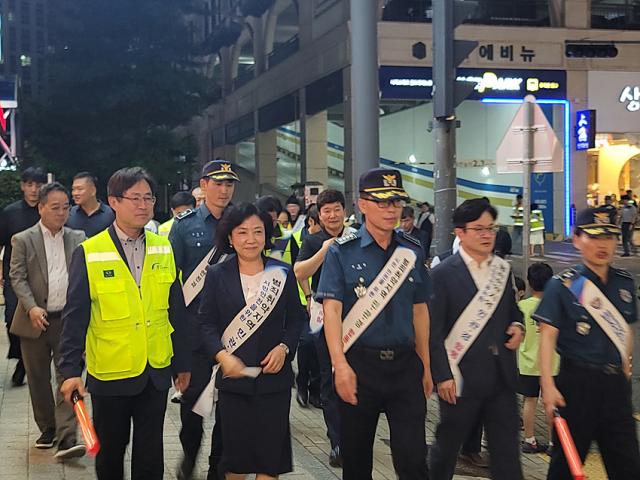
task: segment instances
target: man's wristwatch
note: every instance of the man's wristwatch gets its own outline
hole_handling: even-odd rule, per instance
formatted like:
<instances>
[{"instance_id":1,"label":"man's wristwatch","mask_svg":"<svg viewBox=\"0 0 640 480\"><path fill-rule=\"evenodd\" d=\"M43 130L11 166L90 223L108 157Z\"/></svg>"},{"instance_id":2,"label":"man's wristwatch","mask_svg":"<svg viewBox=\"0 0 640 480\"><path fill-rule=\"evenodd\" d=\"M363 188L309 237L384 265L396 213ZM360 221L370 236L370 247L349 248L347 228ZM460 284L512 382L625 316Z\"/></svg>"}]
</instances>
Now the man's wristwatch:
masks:
<instances>
[{"instance_id":1,"label":"man's wristwatch","mask_svg":"<svg viewBox=\"0 0 640 480\"><path fill-rule=\"evenodd\" d=\"M280 343L278 346L284 349L284 350L287 356L290 352L290 350L288 346L284 343Z\"/></svg>"}]
</instances>

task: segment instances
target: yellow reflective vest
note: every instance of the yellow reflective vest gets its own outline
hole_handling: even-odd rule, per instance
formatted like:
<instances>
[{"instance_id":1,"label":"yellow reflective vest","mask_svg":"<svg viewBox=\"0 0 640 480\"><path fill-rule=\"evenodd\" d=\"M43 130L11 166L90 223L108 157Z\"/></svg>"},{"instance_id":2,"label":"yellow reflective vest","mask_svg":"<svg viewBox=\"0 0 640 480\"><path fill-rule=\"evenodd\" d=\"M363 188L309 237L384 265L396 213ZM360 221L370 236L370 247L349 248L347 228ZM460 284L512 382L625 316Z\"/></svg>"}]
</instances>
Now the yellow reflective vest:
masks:
<instances>
[{"instance_id":1,"label":"yellow reflective vest","mask_svg":"<svg viewBox=\"0 0 640 480\"><path fill-rule=\"evenodd\" d=\"M147 363L154 368L163 368L169 366L173 355L171 336L173 329L169 321L169 291L176 277L175 263L171 246L167 238L150 232L145 232L146 249L140 285L138 286L112 240L107 229L106 230L82 243L84 251L90 291L91 315L86 338L86 359L88 372L97 379L104 381L119 380L138 376L145 370Z\"/></svg>"},{"instance_id":2,"label":"yellow reflective vest","mask_svg":"<svg viewBox=\"0 0 640 480\"><path fill-rule=\"evenodd\" d=\"M172 218L158 226L158 234L165 237L169 235L171 229L175 219L175 217L172 217Z\"/></svg>"}]
</instances>

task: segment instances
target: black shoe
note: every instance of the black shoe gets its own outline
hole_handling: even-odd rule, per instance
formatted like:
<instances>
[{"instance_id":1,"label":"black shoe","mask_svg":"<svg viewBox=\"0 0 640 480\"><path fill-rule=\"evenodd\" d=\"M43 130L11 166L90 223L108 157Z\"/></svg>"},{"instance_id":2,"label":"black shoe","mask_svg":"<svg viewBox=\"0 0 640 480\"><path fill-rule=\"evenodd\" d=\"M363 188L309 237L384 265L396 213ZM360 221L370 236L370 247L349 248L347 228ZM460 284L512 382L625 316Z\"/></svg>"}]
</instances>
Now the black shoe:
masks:
<instances>
[{"instance_id":1,"label":"black shoe","mask_svg":"<svg viewBox=\"0 0 640 480\"><path fill-rule=\"evenodd\" d=\"M329 462L330 466L336 468L342 468L343 464L343 460L341 455L339 446L335 446L337 447L332 448L331 453L330 451Z\"/></svg>"},{"instance_id":2,"label":"black shoe","mask_svg":"<svg viewBox=\"0 0 640 480\"><path fill-rule=\"evenodd\" d=\"M180 464L180 465L176 473L177 480L188 480L192 478L192 474L195 466L195 462L188 460L185 456Z\"/></svg>"},{"instance_id":3,"label":"black shoe","mask_svg":"<svg viewBox=\"0 0 640 480\"><path fill-rule=\"evenodd\" d=\"M308 394L306 394L298 390L296 396L296 400L299 405L303 408L308 408L309 403L308 402Z\"/></svg>"},{"instance_id":4,"label":"black shoe","mask_svg":"<svg viewBox=\"0 0 640 480\"><path fill-rule=\"evenodd\" d=\"M55 443L56 438L55 433L55 429L48 429L35 441L35 447L41 449L47 449L53 447Z\"/></svg>"},{"instance_id":5,"label":"black shoe","mask_svg":"<svg viewBox=\"0 0 640 480\"><path fill-rule=\"evenodd\" d=\"M314 395L310 394L309 397L308 403L314 407L315 408L320 409L322 408L321 401L319 395Z\"/></svg>"},{"instance_id":6,"label":"black shoe","mask_svg":"<svg viewBox=\"0 0 640 480\"><path fill-rule=\"evenodd\" d=\"M24 381L26 372L24 366L23 360L21 359L17 362L15 370L12 376L12 384L16 387L24 385L25 383Z\"/></svg>"},{"instance_id":7,"label":"black shoe","mask_svg":"<svg viewBox=\"0 0 640 480\"><path fill-rule=\"evenodd\" d=\"M67 440L63 440L58 446L57 452L54 456L55 459L59 461L69 460L70 459L84 456L86 452L86 446L82 444L78 444L74 439L69 439Z\"/></svg>"}]
</instances>

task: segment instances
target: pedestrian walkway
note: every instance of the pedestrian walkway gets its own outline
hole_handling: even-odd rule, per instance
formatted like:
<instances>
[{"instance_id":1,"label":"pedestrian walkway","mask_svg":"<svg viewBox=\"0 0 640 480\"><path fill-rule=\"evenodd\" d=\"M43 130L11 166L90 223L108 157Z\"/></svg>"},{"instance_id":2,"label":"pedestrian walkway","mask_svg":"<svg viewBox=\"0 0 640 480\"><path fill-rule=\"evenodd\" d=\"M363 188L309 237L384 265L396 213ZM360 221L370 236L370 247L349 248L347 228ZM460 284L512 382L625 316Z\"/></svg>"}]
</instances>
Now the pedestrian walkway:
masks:
<instances>
[{"instance_id":1,"label":"pedestrian walkway","mask_svg":"<svg viewBox=\"0 0 640 480\"><path fill-rule=\"evenodd\" d=\"M5 359L8 343L4 331L0 335L0 446L0 480L82 480L95 478L93 460L88 457L64 464L58 464L53 458L55 449L39 450L32 446L40 433L33 419L27 386L12 388L10 379L16 362ZM341 471L328 466L329 445L321 411L313 408L301 409L293 399L291 428L294 464L294 472L282 477L297 480L332 480L340 478ZM180 426L179 407L169 402L165 422L164 446L165 450L165 479L176 479L175 472L182 455L178 434ZM389 433L386 420L381 417L374 447L374 480L395 480L389 446ZM546 455L522 455L522 463L526 480L541 480L545 478L548 462ZM428 409L427 442L432 445L438 417L438 405L436 399L430 399ZM460 465L455 480L469 480L489 477L489 471ZM206 463L210 446L210 435L206 434L195 478L204 480L206 476ZM544 438L545 425L540 411L536 429L540 438ZM590 470L588 478L594 480L607 477ZM211 432L211 421L206 421L205 432ZM0 306L0 319L3 312ZM126 464L130 463L127 455Z\"/></svg>"}]
</instances>

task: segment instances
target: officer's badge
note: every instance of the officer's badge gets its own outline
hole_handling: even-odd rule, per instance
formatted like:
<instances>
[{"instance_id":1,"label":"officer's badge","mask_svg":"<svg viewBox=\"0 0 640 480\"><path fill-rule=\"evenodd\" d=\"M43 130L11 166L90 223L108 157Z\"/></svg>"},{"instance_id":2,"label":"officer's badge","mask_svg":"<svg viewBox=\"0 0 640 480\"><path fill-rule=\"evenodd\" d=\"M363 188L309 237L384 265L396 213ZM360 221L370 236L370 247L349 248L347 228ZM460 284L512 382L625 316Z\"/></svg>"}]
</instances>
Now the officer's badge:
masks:
<instances>
[{"instance_id":1,"label":"officer's badge","mask_svg":"<svg viewBox=\"0 0 640 480\"><path fill-rule=\"evenodd\" d=\"M594 223L599 224L610 224L610 218L608 213L606 212L598 212L594 213Z\"/></svg>"},{"instance_id":2,"label":"officer's badge","mask_svg":"<svg viewBox=\"0 0 640 480\"><path fill-rule=\"evenodd\" d=\"M367 289L364 284L364 279L365 278L361 277L358 280L358 284L354 289L355 295L359 298L361 298L365 296L367 292Z\"/></svg>"},{"instance_id":3,"label":"officer's badge","mask_svg":"<svg viewBox=\"0 0 640 480\"><path fill-rule=\"evenodd\" d=\"M625 289L620 289L619 291L619 295L622 300L627 303L632 303L633 299L631 292Z\"/></svg>"},{"instance_id":4,"label":"officer's badge","mask_svg":"<svg viewBox=\"0 0 640 480\"><path fill-rule=\"evenodd\" d=\"M593 299L590 304L591 307L597 310L601 309L602 305L601 299L598 297L597 297Z\"/></svg>"},{"instance_id":5,"label":"officer's badge","mask_svg":"<svg viewBox=\"0 0 640 480\"><path fill-rule=\"evenodd\" d=\"M221 163L221 170L224 172L228 172L232 171L231 168L231 164L227 163L223 163L222 165Z\"/></svg>"},{"instance_id":6,"label":"officer's badge","mask_svg":"<svg viewBox=\"0 0 640 480\"><path fill-rule=\"evenodd\" d=\"M585 322L577 322L576 325L576 332L581 335L585 336L589 334L590 332L591 326L589 323Z\"/></svg>"},{"instance_id":7,"label":"officer's badge","mask_svg":"<svg viewBox=\"0 0 640 480\"><path fill-rule=\"evenodd\" d=\"M397 178L395 174L391 174L387 175L382 175L383 179L383 183L384 187L397 187Z\"/></svg>"}]
</instances>

